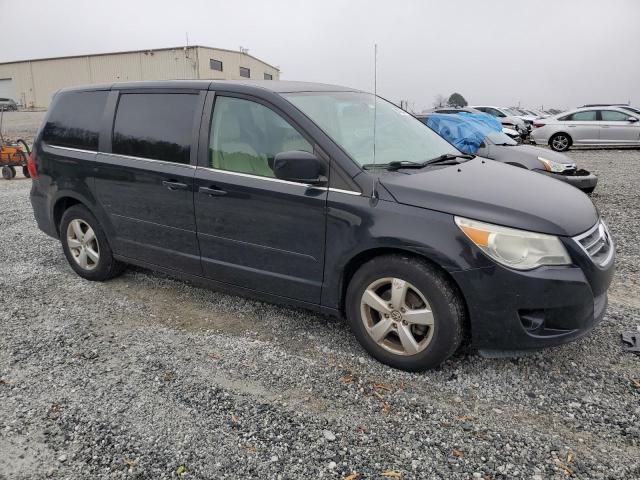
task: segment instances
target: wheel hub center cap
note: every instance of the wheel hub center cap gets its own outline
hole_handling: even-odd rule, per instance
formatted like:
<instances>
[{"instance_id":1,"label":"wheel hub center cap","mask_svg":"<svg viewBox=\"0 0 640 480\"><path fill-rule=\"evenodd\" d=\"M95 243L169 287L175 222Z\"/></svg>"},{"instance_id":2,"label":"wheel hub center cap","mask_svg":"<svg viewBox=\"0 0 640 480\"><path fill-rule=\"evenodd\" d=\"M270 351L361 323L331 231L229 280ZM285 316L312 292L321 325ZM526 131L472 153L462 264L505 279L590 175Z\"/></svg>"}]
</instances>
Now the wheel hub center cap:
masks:
<instances>
[{"instance_id":1,"label":"wheel hub center cap","mask_svg":"<svg viewBox=\"0 0 640 480\"><path fill-rule=\"evenodd\" d=\"M391 313L391 318L395 321L401 321L402 319L402 313L397 310L393 310Z\"/></svg>"}]
</instances>

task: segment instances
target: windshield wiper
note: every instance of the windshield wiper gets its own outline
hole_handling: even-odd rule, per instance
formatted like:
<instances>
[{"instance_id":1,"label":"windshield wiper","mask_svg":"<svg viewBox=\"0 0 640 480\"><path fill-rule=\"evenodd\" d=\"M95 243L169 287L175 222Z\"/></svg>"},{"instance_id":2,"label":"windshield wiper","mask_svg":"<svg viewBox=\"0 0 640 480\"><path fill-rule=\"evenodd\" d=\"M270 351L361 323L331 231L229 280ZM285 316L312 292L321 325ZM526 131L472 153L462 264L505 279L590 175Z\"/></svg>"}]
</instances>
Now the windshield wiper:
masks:
<instances>
[{"instance_id":1,"label":"windshield wiper","mask_svg":"<svg viewBox=\"0 0 640 480\"><path fill-rule=\"evenodd\" d=\"M476 157L474 155L462 154L444 154L432 159L426 161L421 164L423 167L428 165L450 161L454 161L459 164L458 159L463 159L470 160Z\"/></svg>"},{"instance_id":2,"label":"windshield wiper","mask_svg":"<svg viewBox=\"0 0 640 480\"><path fill-rule=\"evenodd\" d=\"M475 155L461 154L445 154L440 156L423 162L401 161L394 161L384 164L367 164L363 165L363 168L368 169L379 168L383 168L390 171L394 171L400 169L419 169L431 164L440 163L447 161L459 163L458 159L465 159L469 160L475 158Z\"/></svg>"},{"instance_id":3,"label":"windshield wiper","mask_svg":"<svg viewBox=\"0 0 640 480\"><path fill-rule=\"evenodd\" d=\"M368 170L376 168L381 168L389 170L396 170L400 168L422 168L423 164L421 162L403 161L393 161L388 163L374 164L366 164L362 167Z\"/></svg>"}]
</instances>

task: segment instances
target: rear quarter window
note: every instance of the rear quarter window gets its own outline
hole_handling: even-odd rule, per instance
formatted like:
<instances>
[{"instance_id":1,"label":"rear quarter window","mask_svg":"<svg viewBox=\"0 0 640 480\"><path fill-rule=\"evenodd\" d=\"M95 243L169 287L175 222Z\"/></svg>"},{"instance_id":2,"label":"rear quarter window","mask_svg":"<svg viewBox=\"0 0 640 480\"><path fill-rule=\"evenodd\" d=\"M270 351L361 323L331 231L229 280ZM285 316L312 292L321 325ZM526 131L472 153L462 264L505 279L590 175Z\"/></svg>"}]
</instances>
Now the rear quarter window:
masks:
<instances>
[{"instance_id":1,"label":"rear quarter window","mask_svg":"<svg viewBox=\"0 0 640 480\"><path fill-rule=\"evenodd\" d=\"M43 130L43 141L51 145L98 151L99 133L104 109L109 91L92 91L90 92L62 92L57 94Z\"/></svg>"}]
</instances>

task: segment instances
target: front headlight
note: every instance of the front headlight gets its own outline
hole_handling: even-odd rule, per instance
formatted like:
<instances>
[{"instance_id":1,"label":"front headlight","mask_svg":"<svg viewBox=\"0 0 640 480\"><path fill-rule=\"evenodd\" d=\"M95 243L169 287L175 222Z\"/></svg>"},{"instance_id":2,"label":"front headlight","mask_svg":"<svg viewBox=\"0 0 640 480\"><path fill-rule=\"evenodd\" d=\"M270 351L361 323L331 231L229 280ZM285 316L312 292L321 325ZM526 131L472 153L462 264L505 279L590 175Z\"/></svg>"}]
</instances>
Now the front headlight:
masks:
<instances>
[{"instance_id":1,"label":"front headlight","mask_svg":"<svg viewBox=\"0 0 640 480\"><path fill-rule=\"evenodd\" d=\"M561 241L555 236L503 227L455 216L455 222L470 240L492 259L506 266L519 270L529 270L544 265L566 265L571 263L571 259Z\"/></svg>"},{"instance_id":2,"label":"front headlight","mask_svg":"<svg viewBox=\"0 0 640 480\"><path fill-rule=\"evenodd\" d=\"M545 170L551 172L563 172L567 169L575 168L575 164L564 164L552 161L542 157L537 157L543 164Z\"/></svg>"}]
</instances>

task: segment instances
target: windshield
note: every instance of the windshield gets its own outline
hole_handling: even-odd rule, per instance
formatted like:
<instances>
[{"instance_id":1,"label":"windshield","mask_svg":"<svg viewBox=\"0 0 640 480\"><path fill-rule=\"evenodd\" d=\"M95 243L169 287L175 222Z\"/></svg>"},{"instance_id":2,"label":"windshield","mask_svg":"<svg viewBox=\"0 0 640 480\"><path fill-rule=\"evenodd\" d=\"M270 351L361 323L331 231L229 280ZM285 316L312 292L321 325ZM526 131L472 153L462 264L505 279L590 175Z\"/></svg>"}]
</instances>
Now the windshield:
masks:
<instances>
[{"instance_id":1,"label":"windshield","mask_svg":"<svg viewBox=\"0 0 640 480\"><path fill-rule=\"evenodd\" d=\"M640 114L640 109L634 107L626 106L622 106L621 108L635 113L636 114Z\"/></svg>"},{"instance_id":2,"label":"windshield","mask_svg":"<svg viewBox=\"0 0 640 480\"><path fill-rule=\"evenodd\" d=\"M418 163L447 154L458 155L459 151L421 122L405 111L382 99L371 94L360 92L297 92L284 95L289 101L309 117L355 161L361 166L374 164L374 111L375 115L375 163L381 165L397 162L413 162Z\"/></svg>"},{"instance_id":3,"label":"windshield","mask_svg":"<svg viewBox=\"0 0 640 480\"><path fill-rule=\"evenodd\" d=\"M486 139L487 138L493 143L497 145L517 145L517 142L512 139L507 135L501 131L491 131L486 134Z\"/></svg>"}]
</instances>

